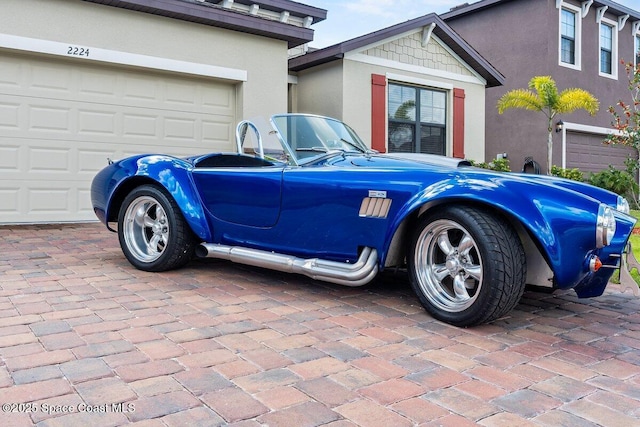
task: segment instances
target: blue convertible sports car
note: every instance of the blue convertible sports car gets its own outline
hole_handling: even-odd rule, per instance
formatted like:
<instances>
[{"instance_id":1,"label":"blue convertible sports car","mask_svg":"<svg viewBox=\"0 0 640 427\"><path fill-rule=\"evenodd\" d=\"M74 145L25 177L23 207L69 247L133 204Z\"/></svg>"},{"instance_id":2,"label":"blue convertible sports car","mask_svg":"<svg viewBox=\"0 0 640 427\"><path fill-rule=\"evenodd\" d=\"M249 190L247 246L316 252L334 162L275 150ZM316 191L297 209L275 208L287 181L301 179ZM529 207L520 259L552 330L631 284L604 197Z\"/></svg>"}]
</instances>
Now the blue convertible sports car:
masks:
<instances>
[{"instance_id":1,"label":"blue convertible sports car","mask_svg":"<svg viewBox=\"0 0 640 427\"><path fill-rule=\"evenodd\" d=\"M589 185L545 176L493 172L473 167L467 161L423 154L379 154L367 148L351 128L337 120L312 115L291 114L274 116L268 121L242 121L236 129L237 152L178 158L160 154L140 155L112 162L93 179L92 201L96 215L111 231L117 231L123 254L137 268L148 271L163 271L183 266L194 256L215 258L304 275L320 280L350 286L366 285L383 269L407 268L412 287L425 309L436 318L457 326L476 325L503 317L519 302L526 284L555 289L574 289L579 297L601 296L615 268L626 267L626 246L635 222L623 197ZM621 284L639 289L625 268L621 268Z\"/></svg>"}]
</instances>

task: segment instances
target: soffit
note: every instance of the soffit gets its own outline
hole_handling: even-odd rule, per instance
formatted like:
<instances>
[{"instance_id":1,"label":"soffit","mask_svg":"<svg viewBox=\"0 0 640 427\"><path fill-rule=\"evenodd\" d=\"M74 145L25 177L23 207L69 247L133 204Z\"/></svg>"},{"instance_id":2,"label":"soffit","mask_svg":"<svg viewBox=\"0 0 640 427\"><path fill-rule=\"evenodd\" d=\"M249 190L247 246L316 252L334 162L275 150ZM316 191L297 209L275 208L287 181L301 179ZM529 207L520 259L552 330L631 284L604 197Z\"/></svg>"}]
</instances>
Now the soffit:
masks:
<instances>
[{"instance_id":1,"label":"soffit","mask_svg":"<svg viewBox=\"0 0 640 427\"><path fill-rule=\"evenodd\" d=\"M286 0L259 0L253 1L241 0L233 1L227 0L214 2L209 0L205 1L195 0L82 0L88 2L126 9L231 30L287 41L289 49L313 41L313 31L308 27L313 23L326 19L326 10L321 9Z\"/></svg>"}]
</instances>

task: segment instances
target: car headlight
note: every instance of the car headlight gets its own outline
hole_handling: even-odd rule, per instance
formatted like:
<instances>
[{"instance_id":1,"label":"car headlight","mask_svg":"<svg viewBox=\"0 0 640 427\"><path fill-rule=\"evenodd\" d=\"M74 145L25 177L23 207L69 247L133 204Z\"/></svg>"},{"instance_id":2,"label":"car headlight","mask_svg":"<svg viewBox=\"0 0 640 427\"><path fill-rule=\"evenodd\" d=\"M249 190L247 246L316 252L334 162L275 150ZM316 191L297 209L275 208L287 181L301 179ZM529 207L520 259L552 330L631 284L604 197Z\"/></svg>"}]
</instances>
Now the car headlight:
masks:
<instances>
[{"instance_id":1,"label":"car headlight","mask_svg":"<svg viewBox=\"0 0 640 427\"><path fill-rule=\"evenodd\" d=\"M616 209L621 212L628 214L630 213L630 207L628 201L623 197L618 195Z\"/></svg>"},{"instance_id":2,"label":"car headlight","mask_svg":"<svg viewBox=\"0 0 640 427\"><path fill-rule=\"evenodd\" d=\"M604 204L600 204L598 212L596 230L596 242L597 248L601 248L610 244L615 234L616 228L616 221L612 209L608 206Z\"/></svg>"}]
</instances>

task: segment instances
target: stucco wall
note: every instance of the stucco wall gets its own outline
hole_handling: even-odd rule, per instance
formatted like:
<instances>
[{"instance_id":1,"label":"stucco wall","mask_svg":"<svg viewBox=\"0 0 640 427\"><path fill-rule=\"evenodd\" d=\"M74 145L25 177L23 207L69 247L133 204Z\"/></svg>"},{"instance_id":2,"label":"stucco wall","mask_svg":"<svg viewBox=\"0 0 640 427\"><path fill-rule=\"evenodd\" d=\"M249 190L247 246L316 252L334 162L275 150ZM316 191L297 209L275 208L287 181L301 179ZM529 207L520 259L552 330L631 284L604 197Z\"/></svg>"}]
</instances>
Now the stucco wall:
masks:
<instances>
[{"instance_id":1,"label":"stucco wall","mask_svg":"<svg viewBox=\"0 0 640 427\"><path fill-rule=\"evenodd\" d=\"M396 82L424 87L431 87L448 91L446 155L453 155L453 88L465 90L465 154L467 158L479 161L485 161L485 82L472 71L434 35L426 46L422 46L422 29L392 39L386 40L374 46L367 46L360 50L345 53L344 58L299 72L297 89L298 111L327 115L341 119L354 128L367 144L371 146L372 130L372 74L383 75Z\"/></svg>"},{"instance_id":2,"label":"stucco wall","mask_svg":"<svg viewBox=\"0 0 640 427\"><path fill-rule=\"evenodd\" d=\"M497 100L511 89L526 88L530 79L538 75L549 75L554 78L560 90L577 87L590 91L600 102L600 111L593 117L582 110L556 117L564 121L605 128L611 128L611 117L606 108L621 98L628 99L627 78L623 67L618 63L618 79L599 76L599 26L596 22L596 6L592 5L587 16L582 19L581 69L577 70L558 65L559 33L559 11L554 0L519 0L509 2L454 19L446 19L447 23L505 76L505 85L487 89L486 113L487 117L487 158L494 158L497 153L509 152L512 170L521 170L525 157L532 156L546 170L547 119L543 114L524 110L512 109L501 115L497 112ZM633 60L633 37L631 33L631 18L618 34L618 59ZM562 159L562 134L554 132L553 163L560 166ZM563 4L573 5L579 10L583 2L575 0L565 0ZM605 18L612 20L617 19L607 11Z\"/></svg>"},{"instance_id":3,"label":"stucco wall","mask_svg":"<svg viewBox=\"0 0 640 427\"><path fill-rule=\"evenodd\" d=\"M232 68L247 71L247 81L238 85L238 119L261 115L285 112L287 107L287 46L286 42L154 15L76 0L3 0L0 11L0 33L110 50Z\"/></svg>"},{"instance_id":4,"label":"stucco wall","mask_svg":"<svg viewBox=\"0 0 640 427\"><path fill-rule=\"evenodd\" d=\"M297 95L297 104L298 108L296 112L317 114L342 119L343 111L343 97L346 95L342 92L344 87L341 61L335 61L330 63L313 68L309 70L303 71L298 74Z\"/></svg>"}]
</instances>

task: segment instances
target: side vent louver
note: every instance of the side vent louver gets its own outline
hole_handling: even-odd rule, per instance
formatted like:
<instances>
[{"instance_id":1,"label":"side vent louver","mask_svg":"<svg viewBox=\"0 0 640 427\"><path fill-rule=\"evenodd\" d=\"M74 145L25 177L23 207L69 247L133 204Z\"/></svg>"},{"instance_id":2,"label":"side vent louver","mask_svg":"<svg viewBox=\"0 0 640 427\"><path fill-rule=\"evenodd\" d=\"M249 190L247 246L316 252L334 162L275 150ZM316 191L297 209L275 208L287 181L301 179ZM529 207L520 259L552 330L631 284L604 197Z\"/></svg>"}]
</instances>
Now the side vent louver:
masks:
<instances>
[{"instance_id":1,"label":"side vent louver","mask_svg":"<svg viewBox=\"0 0 640 427\"><path fill-rule=\"evenodd\" d=\"M359 213L359 217L380 218L386 218L388 214L391 204L391 199L385 198L377 198L367 197L363 199Z\"/></svg>"}]
</instances>

